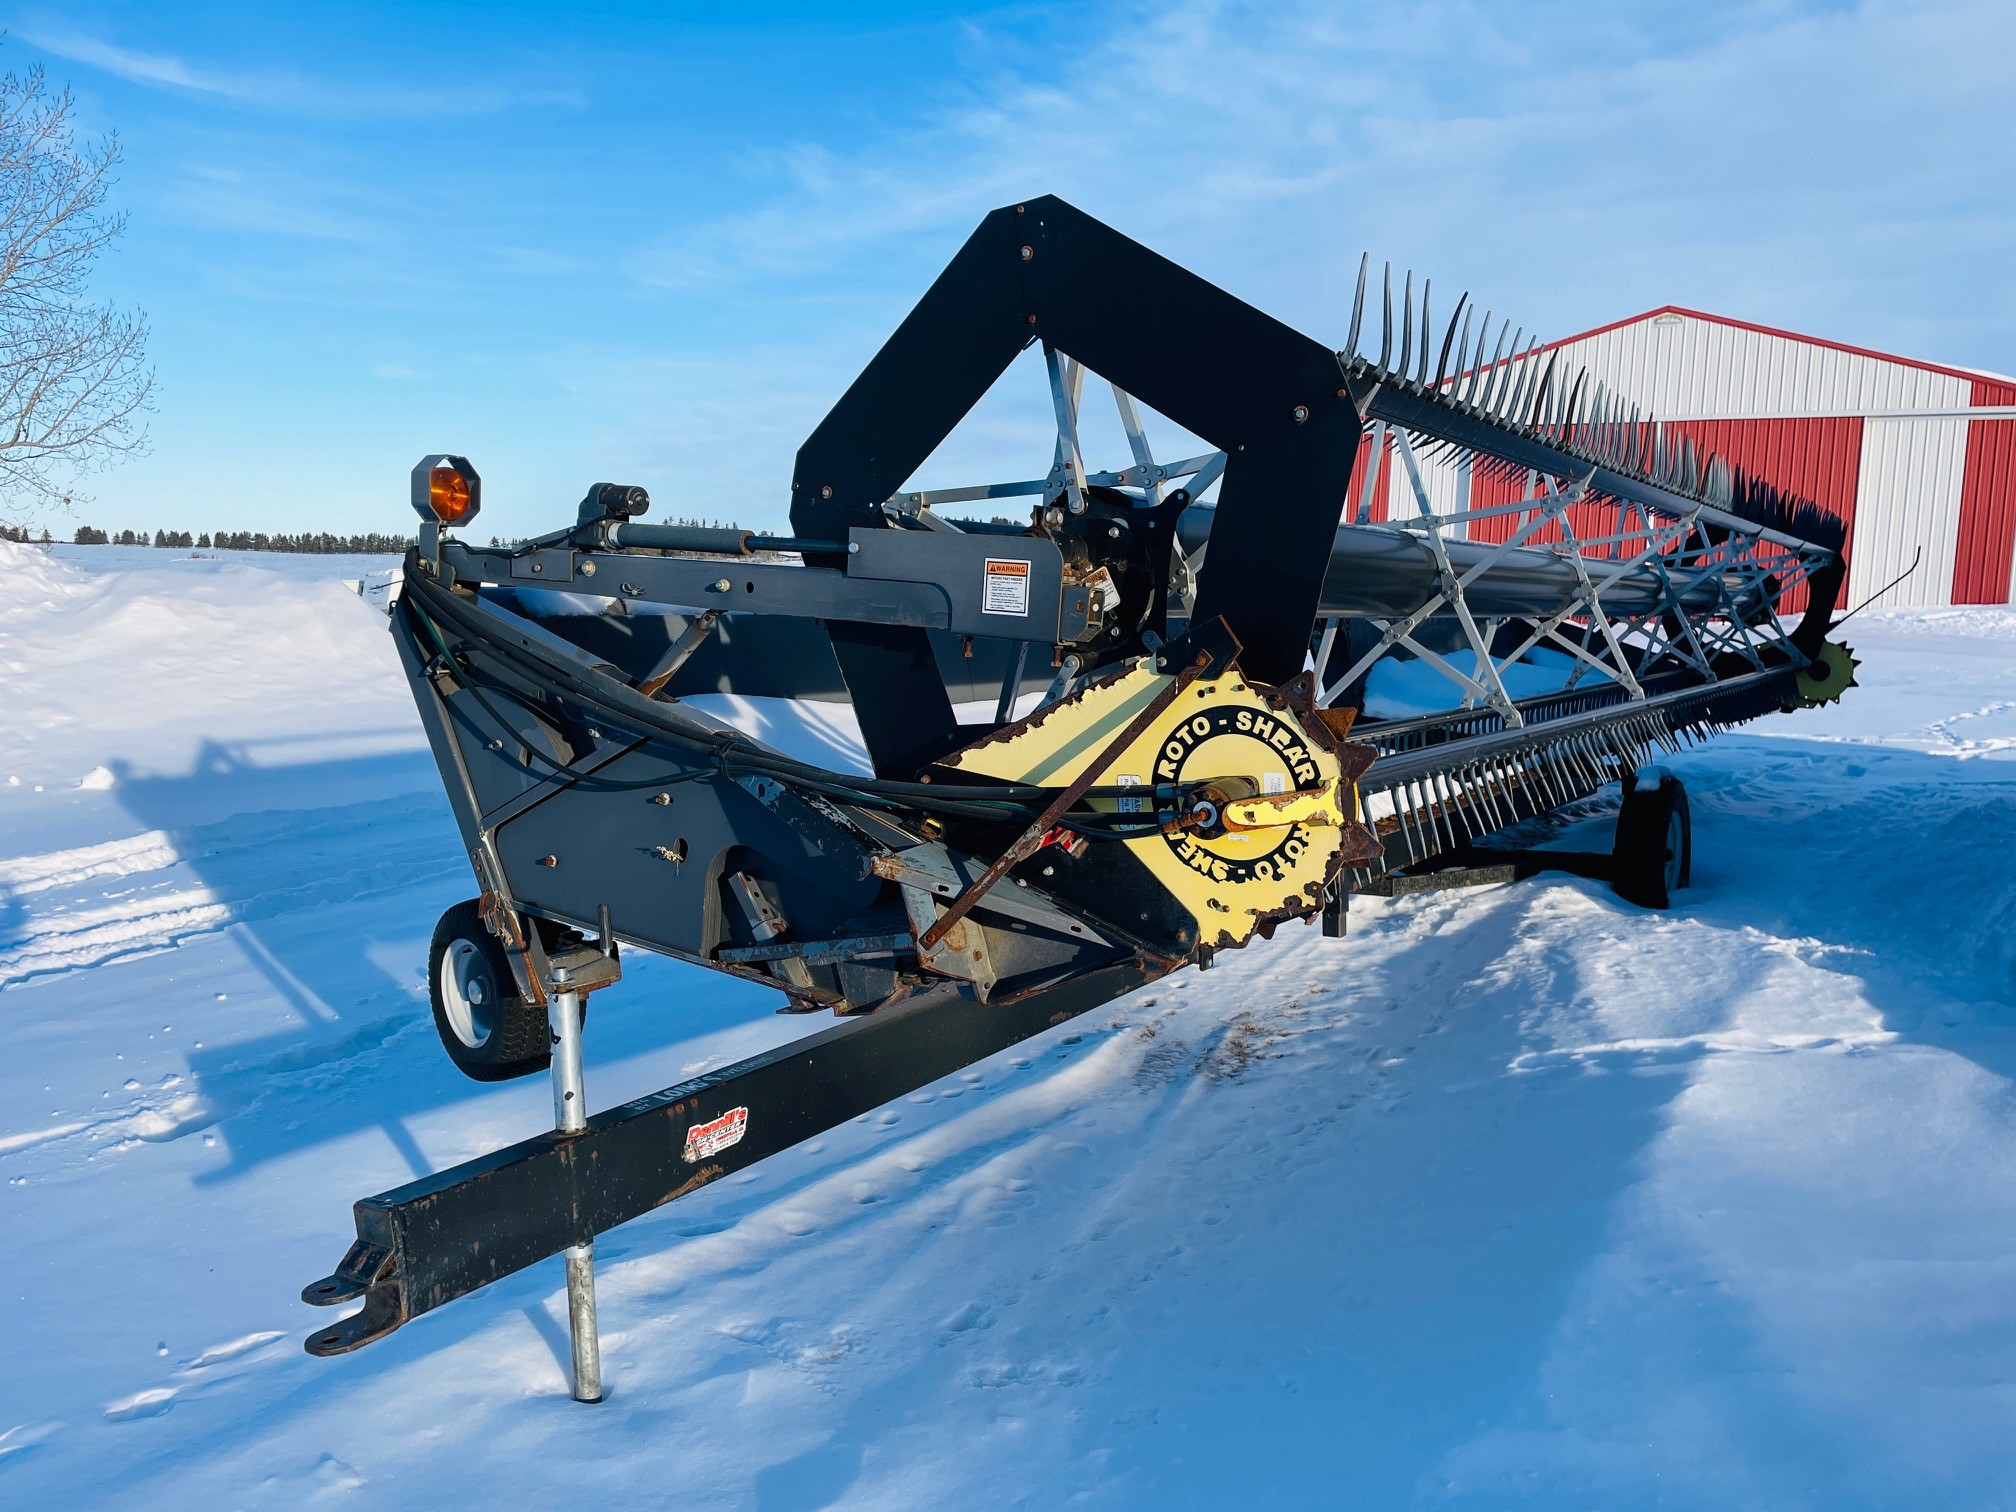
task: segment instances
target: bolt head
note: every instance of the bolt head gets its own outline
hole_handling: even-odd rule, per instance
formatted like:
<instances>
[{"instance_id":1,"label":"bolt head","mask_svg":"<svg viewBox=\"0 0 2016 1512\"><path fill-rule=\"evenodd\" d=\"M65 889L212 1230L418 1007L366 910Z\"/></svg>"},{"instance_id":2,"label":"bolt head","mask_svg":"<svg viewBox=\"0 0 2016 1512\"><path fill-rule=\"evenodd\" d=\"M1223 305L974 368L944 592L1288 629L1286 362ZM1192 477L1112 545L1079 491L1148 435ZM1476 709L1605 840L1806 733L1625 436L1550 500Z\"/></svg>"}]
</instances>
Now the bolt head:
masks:
<instances>
[{"instance_id":1,"label":"bolt head","mask_svg":"<svg viewBox=\"0 0 2016 1512\"><path fill-rule=\"evenodd\" d=\"M1307 405L1296 405L1292 412L1293 419L1298 424L1306 422L1310 412Z\"/></svg>"},{"instance_id":2,"label":"bolt head","mask_svg":"<svg viewBox=\"0 0 2016 1512\"><path fill-rule=\"evenodd\" d=\"M597 571L594 561L585 561L580 564L580 571L582 576L587 577L593 577Z\"/></svg>"},{"instance_id":3,"label":"bolt head","mask_svg":"<svg viewBox=\"0 0 2016 1512\"><path fill-rule=\"evenodd\" d=\"M1025 262L1032 261L1035 254L1033 246L1025 244L1020 249L1020 258Z\"/></svg>"}]
</instances>

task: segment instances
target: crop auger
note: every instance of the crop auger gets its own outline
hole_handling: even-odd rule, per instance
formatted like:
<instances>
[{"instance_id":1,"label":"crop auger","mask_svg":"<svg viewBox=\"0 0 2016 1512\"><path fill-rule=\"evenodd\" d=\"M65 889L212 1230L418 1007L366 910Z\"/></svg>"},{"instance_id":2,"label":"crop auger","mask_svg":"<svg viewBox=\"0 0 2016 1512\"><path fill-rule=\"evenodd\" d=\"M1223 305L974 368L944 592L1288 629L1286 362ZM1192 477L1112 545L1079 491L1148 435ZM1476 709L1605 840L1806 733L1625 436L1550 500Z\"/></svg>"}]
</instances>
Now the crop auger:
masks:
<instances>
[{"instance_id":1,"label":"crop auger","mask_svg":"<svg viewBox=\"0 0 2016 1512\"><path fill-rule=\"evenodd\" d=\"M1840 521L1712 458L1460 302L1438 344L1408 277L1397 325L1389 270L1370 356L1365 265L1344 351L1311 340L1054 198L991 213L796 455L788 536L646 522L642 488L596 484L567 528L512 548L452 538L480 508L480 478L461 456L425 458L412 475L421 528L390 623L480 891L439 921L428 962L435 1023L456 1066L481 1081L551 1071L557 1126L511 1147L355 1204L357 1242L305 1301L364 1306L307 1337L311 1354L338 1355L540 1259L566 1255L578 1398L600 1399L592 1262L594 1236L1165 975L1303 919L1341 936L1348 896L1507 877L1546 863L1606 874L1624 897L1658 908L1686 878L1691 844L1684 791L1648 760L1707 731L1841 693L1855 664L1826 634L1844 578ZM795 1043L590 1117L580 1051L586 997L619 979L623 949L648 949L777 988L791 1010L832 1009L838 1022ZM906 494L908 479L1021 352L1040 347L1057 425L1047 474L1027 481ZM799 761L681 701L702 691L850 701L873 775ZM1504 834L1618 781L1625 795L1610 855L1519 852ZM1132 459L1094 472L1079 452L1080 401L1088 372L1110 383ZM1433 509L1421 467L1437 456L1517 499ZM1163 463L1150 450L1141 405L1205 442L1205 453ZM1395 459L1415 512L1374 519L1374 488ZM1394 718L1391 691L1446 687L1441 711ZM1028 520L953 518L951 505L998 509L1025 500Z\"/></svg>"}]
</instances>

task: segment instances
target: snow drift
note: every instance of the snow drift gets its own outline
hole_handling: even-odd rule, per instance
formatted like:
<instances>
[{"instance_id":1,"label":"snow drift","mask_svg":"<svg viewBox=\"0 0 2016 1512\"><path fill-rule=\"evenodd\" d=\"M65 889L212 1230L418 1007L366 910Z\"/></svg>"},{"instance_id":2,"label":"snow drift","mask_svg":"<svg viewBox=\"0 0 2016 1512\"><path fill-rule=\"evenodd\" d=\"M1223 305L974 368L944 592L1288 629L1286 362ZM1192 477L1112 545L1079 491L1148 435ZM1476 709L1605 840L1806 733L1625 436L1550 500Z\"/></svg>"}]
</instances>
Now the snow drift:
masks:
<instances>
[{"instance_id":1,"label":"snow drift","mask_svg":"<svg viewBox=\"0 0 2016 1512\"><path fill-rule=\"evenodd\" d=\"M2002 1503L2016 1493L2006 1382L2016 1375L2016 1029L2007 852L2016 805L2016 615L1994 609L1867 615L1854 626L1865 688L1840 707L1766 721L1674 763L1695 795L1696 885L1672 914L1646 914L1575 878L1355 906L1345 942L1298 931L1156 986L603 1238L601 1288L608 1404L567 1401L558 1262L515 1277L338 1362L299 1353L314 1316L295 1297L349 1238L351 1200L536 1130L550 1117L544 1083L481 1087L458 1079L434 1043L419 972L433 919L472 887L378 613L345 587L385 562L0 547L0 1010L0 1205L9 1369L0 1380L0 1494L16 1504L291 1505L353 1491L375 1504L822 1506L1658 1505L1695 1507ZM616 1102L804 1032L761 988L642 959L597 1006L588 1036L592 1100ZM853 736L830 708L797 737L840 760Z\"/></svg>"}]
</instances>

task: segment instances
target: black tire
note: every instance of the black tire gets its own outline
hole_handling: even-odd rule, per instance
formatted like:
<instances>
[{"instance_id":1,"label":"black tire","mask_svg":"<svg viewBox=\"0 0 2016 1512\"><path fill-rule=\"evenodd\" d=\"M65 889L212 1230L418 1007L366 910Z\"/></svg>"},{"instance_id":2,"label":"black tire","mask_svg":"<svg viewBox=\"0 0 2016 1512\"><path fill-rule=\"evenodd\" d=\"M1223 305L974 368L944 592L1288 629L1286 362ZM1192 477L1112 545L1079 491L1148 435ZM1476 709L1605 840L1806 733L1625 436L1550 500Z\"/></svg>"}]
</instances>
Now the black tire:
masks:
<instances>
[{"instance_id":1,"label":"black tire","mask_svg":"<svg viewBox=\"0 0 2016 1512\"><path fill-rule=\"evenodd\" d=\"M483 922L477 901L457 904L444 913L434 931L429 954L430 999L437 1034L454 1065L473 1080L496 1083L545 1070L550 1063L550 1036L545 1010L520 998L503 948Z\"/></svg>"},{"instance_id":2,"label":"black tire","mask_svg":"<svg viewBox=\"0 0 2016 1512\"><path fill-rule=\"evenodd\" d=\"M1613 852L1612 889L1623 899L1647 908L1665 909L1671 906L1673 893L1691 881L1691 814L1684 786L1678 779L1667 775L1654 785L1641 785L1627 778L1623 806L1617 822Z\"/></svg>"}]
</instances>

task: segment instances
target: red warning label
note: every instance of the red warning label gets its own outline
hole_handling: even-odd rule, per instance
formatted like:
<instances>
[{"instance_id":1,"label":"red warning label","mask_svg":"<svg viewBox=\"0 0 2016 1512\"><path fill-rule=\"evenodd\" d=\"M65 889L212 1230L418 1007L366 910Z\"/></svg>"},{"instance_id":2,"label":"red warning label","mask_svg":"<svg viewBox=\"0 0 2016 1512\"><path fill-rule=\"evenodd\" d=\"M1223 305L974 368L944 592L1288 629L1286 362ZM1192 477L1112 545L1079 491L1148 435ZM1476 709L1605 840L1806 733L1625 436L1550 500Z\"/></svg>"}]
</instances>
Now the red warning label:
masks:
<instances>
[{"instance_id":1,"label":"red warning label","mask_svg":"<svg viewBox=\"0 0 2016 1512\"><path fill-rule=\"evenodd\" d=\"M710 1121L692 1126L687 1130L682 1157L689 1163L696 1163L736 1144L743 1138L747 1127L749 1111L746 1106L732 1109Z\"/></svg>"}]
</instances>

